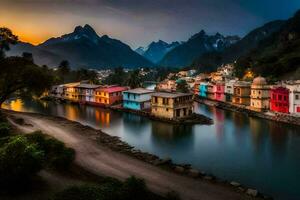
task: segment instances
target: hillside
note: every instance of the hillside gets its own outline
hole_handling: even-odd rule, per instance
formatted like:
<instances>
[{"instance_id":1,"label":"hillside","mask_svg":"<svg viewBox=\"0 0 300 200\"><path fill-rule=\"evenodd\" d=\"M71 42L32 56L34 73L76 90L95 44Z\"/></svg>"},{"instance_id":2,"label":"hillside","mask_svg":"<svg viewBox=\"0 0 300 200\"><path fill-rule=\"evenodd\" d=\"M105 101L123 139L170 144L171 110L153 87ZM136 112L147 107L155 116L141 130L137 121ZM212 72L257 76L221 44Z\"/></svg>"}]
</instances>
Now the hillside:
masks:
<instances>
[{"instance_id":1,"label":"hillside","mask_svg":"<svg viewBox=\"0 0 300 200\"><path fill-rule=\"evenodd\" d=\"M216 51L204 54L195 59L191 66L195 66L201 71L213 71L219 66L224 63L228 63L233 62L238 58L249 53L252 49L256 48L259 43L263 40L271 35L275 32L278 31L285 22L281 20L277 20L268 23L260 27L255 29L249 33L239 41L232 45L226 48L221 52L216 52Z\"/></svg>"},{"instance_id":2,"label":"hillside","mask_svg":"<svg viewBox=\"0 0 300 200\"><path fill-rule=\"evenodd\" d=\"M239 58L236 65L238 74L242 75L244 71L249 66L256 74L260 74L264 76L275 77L296 78L300 78L300 11L299 11L283 25L280 30L276 32L269 37L262 41L257 47L247 54Z\"/></svg>"}]
</instances>

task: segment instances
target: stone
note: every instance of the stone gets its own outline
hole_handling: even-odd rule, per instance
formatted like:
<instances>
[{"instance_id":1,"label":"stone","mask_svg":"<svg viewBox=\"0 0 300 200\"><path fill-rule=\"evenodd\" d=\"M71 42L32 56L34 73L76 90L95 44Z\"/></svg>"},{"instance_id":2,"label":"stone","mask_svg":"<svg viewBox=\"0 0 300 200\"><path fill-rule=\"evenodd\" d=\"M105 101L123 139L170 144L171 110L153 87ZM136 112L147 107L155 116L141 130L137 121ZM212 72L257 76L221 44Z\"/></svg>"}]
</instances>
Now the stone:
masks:
<instances>
[{"instance_id":1,"label":"stone","mask_svg":"<svg viewBox=\"0 0 300 200\"><path fill-rule=\"evenodd\" d=\"M254 189L249 189L251 188L247 189L246 194L250 195L251 196L256 197L258 195L258 191Z\"/></svg>"},{"instance_id":2,"label":"stone","mask_svg":"<svg viewBox=\"0 0 300 200\"><path fill-rule=\"evenodd\" d=\"M239 187L241 184L237 182L233 181L229 183L232 184L230 185L237 187Z\"/></svg>"},{"instance_id":3,"label":"stone","mask_svg":"<svg viewBox=\"0 0 300 200\"><path fill-rule=\"evenodd\" d=\"M203 177L203 179L208 180L212 180L213 178L214 177L210 176L207 175Z\"/></svg>"},{"instance_id":4,"label":"stone","mask_svg":"<svg viewBox=\"0 0 300 200\"><path fill-rule=\"evenodd\" d=\"M189 169L188 174L190 177L194 177L194 178L199 176L200 174L200 172L198 170L194 169Z\"/></svg>"},{"instance_id":5,"label":"stone","mask_svg":"<svg viewBox=\"0 0 300 200\"><path fill-rule=\"evenodd\" d=\"M244 190L246 189L242 187L238 187L238 191L239 190L242 192L246 191Z\"/></svg>"},{"instance_id":6,"label":"stone","mask_svg":"<svg viewBox=\"0 0 300 200\"><path fill-rule=\"evenodd\" d=\"M166 158L162 160L161 161L161 165L165 164L169 164L173 162L172 161L171 158Z\"/></svg>"},{"instance_id":7,"label":"stone","mask_svg":"<svg viewBox=\"0 0 300 200\"><path fill-rule=\"evenodd\" d=\"M184 168L180 166L176 166L174 169L175 172L179 173L183 173L184 172Z\"/></svg>"}]
</instances>

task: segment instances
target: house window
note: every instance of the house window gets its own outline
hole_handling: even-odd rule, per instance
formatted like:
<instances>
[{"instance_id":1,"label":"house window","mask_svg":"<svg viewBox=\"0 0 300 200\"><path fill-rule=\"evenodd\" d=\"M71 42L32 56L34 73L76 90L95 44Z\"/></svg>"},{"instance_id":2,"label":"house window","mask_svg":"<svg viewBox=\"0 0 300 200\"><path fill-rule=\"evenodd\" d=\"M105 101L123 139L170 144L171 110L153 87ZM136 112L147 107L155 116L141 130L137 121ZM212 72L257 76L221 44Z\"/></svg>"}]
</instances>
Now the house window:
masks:
<instances>
[{"instance_id":1,"label":"house window","mask_svg":"<svg viewBox=\"0 0 300 200\"><path fill-rule=\"evenodd\" d=\"M287 100L287 96L283 96L285 101Z\"/></svg>"},{"instance_id":2,"label":"house window","mask_svg":"<svg viewBox=\"0 0 300 200\"><path fill-rule=\"evenodd\" d=\"M295 99L298 100L299 100L299 95L295 95Z\"/></svg>"},{"instance_id":3,"label":"house window","mask_svg":"<svg viewBox=\"0 0 300 200\"><path fill-rule=\"evenodd\" d=\"M166 109L167 113L169 110L167 107Z\"/></svg>"},{"instance_id":4,"label":"house window","mask_svg":"<svg viewBox=\"0 0 300 200\"><path fill-rule=\"evenodd\" d=\"M278 95L278 100L282 100L282 95Z\"/></svg>"}]
</instances>

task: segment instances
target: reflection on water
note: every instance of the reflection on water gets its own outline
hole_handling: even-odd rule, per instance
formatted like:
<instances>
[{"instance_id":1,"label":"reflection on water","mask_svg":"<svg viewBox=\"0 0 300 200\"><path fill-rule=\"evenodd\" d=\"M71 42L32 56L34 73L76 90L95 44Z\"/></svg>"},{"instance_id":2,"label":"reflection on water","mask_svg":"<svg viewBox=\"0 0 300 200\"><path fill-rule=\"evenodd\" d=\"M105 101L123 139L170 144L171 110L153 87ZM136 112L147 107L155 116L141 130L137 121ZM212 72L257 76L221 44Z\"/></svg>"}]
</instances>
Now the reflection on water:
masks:
<instances>
[{"instance_id":1,"label":"reflection on water","mask_svg":"<svg viewBox=\"0 0 300 200\"><path fill-rule=\"evenodd\" d=\"M234 112L227 111L195 103L195 111L211 117L214 121L214 125L190 125L186 126L182 125L178 126L156 121L152 121L147 118L128 113L117 112L102 108L87 106L81 106L73 104L58 104L47 102L14 100L3 105L3 108L18 111L35 112L64 117L99 129L99 128L111 135L118 136L125 141L139 149L164 157L171 157L176 163L190 163L195 167L213 174L221 178L225 179L238 181L248 186L257 188L261 191L271 194L279 199L300 199L300 187L299 183L300 177L300 127L289 125L247 116L243 114Z\"/></svg>"},{"instance_id":2,"label":"reflection on water","mask_svg":"<svg viewBox=\"0 0 300 200\"><path fill-rule=\"evenodd\" d=\"M2 108L16 111L24 111L22 110L23 106L23 102L19 99L15 99L17 100L13 100L8 103L4 103L2 106Z\"/></svg>"}]
</instances>

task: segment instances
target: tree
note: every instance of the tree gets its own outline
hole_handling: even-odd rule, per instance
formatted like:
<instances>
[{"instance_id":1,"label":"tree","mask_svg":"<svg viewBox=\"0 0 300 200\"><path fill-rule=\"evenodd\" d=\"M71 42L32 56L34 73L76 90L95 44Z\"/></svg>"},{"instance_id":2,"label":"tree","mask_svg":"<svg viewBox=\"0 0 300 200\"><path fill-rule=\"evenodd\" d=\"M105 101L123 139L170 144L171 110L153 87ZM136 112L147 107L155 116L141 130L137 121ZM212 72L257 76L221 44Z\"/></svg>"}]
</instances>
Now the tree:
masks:
<instances>
[{"instance_id":1,"label":"tree","mask_svg":"<svg viewBox=\"0 0 300 200\"><path fill-rule=\"evenodd\" d=\"M5 51L11 50L10 49L10 45L12 44L16 44L18 41L18 37L12 33L12 31L10 29L3 27L1 28L0 29L0 59L3 59L5 56Z\"/></svg>"},{"instance_id":2,"label":"tree","mask_svg":"<svg viewBox=\"0 0 300 200\"><path fill-rule=\"evenodd\" d=\"M1 69L0 78L0 108L4 101L8 99L13 93L17 92L20 94L24 93L24 92L28 94L32 93L33 94L40 95L44 92L46 88L50 88L51 84L52 84L53 78L45 69L40 67L36 65L30 60L23 57L8 57L0 60L0 71Z\"/></svg>"},{"instance_id":3,"label":"tree","mask_svg":"<svg viewBox=\"0 0 300 200\"><path fill-rule=\"evenodd\" d=\"M63 82L65 82L66 76L69 75L69 74L71 70L69 62L70 61L64 60L63 61L62 60L60 64L59 64L57 72L58 72L59 79Z\"/></svg>"},{"instance_id":4,"label":"tree","mask_svg":"<svg viewBox=\"0 0 300 200\"><path fill-rule=\"evenodd\" d=\"M43 152L38 150L37 149L36 145L29 143L27 139L23 136L15 136L10 139L8 143L4 144L0 149L0 178L1 176L0 183L1 189L7 190L19 188L27 183L29 179L33 177L38 172L42 169Z\"/></svg>"},{"instance_id":5,"label":"tree","mask_svg":"<svg viewBox=\"0 0 300 200\"><path fill-rule=\"evenodd\" d=\"M34 62L32 53L24 52L23 52L22 56L25 60L26 59L31 62Z\"/></svg>"},{"instance_id":6,"label":"tree","mask_svg":"<svg viewBox=\"0 0 300 200\"><path fill-rule=\"evenodd\" d=\"M80 69L76 71L75 70L76 76L76 81L86 80L93 83L97 83L98 81L98 76L96 71L92 70L90 70L82 68L83 69Z\"/></svg>"},{"instance_id":7,"label":"tree","mask_svg":"<svg viewBox=\"0 0 300 200\"><path fill-rule=\"evenodd\" d=\"M176 82L177 83L176 90L177 92L188 93L189 91L189 87L186 81L181 79Z\"/></svg>"},{"instance_id":8,"label":"tree","mask_svg":"<svg viewBox=\"0 0 300 200\"><path fill-rule=\"evenodd\" d=\"M130 88L134 88L141 87L141 79L139 75L139 70L133 70L135 71L131 72L129 77L126 82L126 83Z\"/></svg>"}]
</instances>

